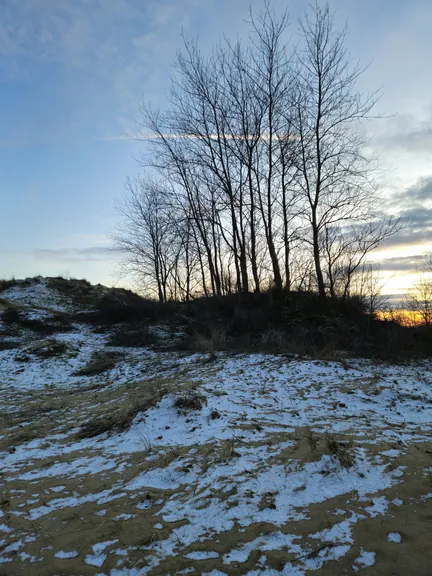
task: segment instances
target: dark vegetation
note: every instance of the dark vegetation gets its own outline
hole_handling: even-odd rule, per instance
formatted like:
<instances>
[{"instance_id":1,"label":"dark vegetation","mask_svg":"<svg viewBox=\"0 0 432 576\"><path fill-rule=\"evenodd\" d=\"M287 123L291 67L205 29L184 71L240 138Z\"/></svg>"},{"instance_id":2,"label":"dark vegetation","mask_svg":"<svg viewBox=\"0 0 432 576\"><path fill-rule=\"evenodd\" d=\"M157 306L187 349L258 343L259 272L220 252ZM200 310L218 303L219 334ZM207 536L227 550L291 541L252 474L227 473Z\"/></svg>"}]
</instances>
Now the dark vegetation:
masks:
<instances>
[{"instance_id":1,"label":"dark vegetation","mask_svg":"<svg viewBox=\"0 0 432 576\"><path fill-rule=\"evenodd\" d=\"M21 340L5 340L0 337L0 351L5 350L9 350L19 348L21 344Z\"/></svg>"},{"instance_id":2,"label":"dark vegetation","mask_svg":"<svg viewBox=\"0 0 432 576\"><path fill-rule=\"evenodd\" d=\"M126 327L123 325L115 329L112 333L108 341L109 345L113 346L130 347L153 347L159 343L157 338L150 331L146 325L142 325L134 323L130 326Z\"/></svg>"},{"instance_id":3,"label":"dark vegetation","mask_svg":"<svg viewBox=\"0 0 432 576\"><path fill-rule=\"evenodd\" d=\"M401 361L432 356L432 326L428 324L406 326L395 320L383 320L370 311L368 300L361 297L344 297L322 298L314 291L290 291L273 289L258 293L252 292L197 298L181 302L172 301L161 302L142 297L130 290L93 285L85 280L46 278L47 283L74 305L69 313L51 311L47 317L39 319L29 318L26 309L3 300L1 335L9 337L1 339L0 348L5 349L14 348L21 329L28 330L43 338L73 329L73 322L85 323L96 332L109 332L108 343L113 346L150 347L165 350L202 351L213 357L216 351L288 353L320 358L341 359L347 356L360 356L386 360ZM87 368L91 374L107 370L115 365L115 357L93 358ZM173 337L160 337L157 328L162 325ZM30 279L14 283L27 285L41 279Z\"/></svg>"},{"instance_id":4,"label":"dark vegetation","mask_svg":"<svg viewBox=\"0 0 432 576\"><path fill-rule=\"evenodd\" d=\"M23 351L16 356L14 360L21 362L27 362L31 360L31 356L36 356L42 359L46 359L63 355L69 352L67 344L63 342L52 339L45 340L38 340L34 342Z\"/></svg>"},{"instance_id":5,"label":"dark vegetation","mask_svg":"<svg viewBox=\"0 0 432 576\"><path fill-rule=\"evenodd\" d=\"M44 336L48 336L58 332L67 332L72 330L73 328L68 314L57 312L50 312L50 318L29 318L25 310L18 308L20 307L10 306L2 313L1 318L3 323L13 331L14 328L20 328L27 329Z\"/></svg>"},{"instance_id":6,"label":"dark vegetation","mask_svg":"<svg viewBox=\"0 0 432 576\"><path fill-rule=\"evenodd\" d=\"M114 368L118 360L122 355L119 353L112 352L108 353L96 352L92 356L86 366L75 372L75 376L91 376L103 373Z\"/></svg>"},{"instance_id":7,"label":"dark vegetation","mask_svg":"<svg viewBox=\"0 0 432 576\"><path fill-rule=\"evenodd\" d=\"M11 279L0 279L0 293L10 288L15 287L18 283L18 281L13 278Z\"/></svg>"},{"instance_id":8,"label":"dark vegetation","mask_svg":"<svg viewBox=\"0 0 432 576\"><path fill-rule=\"evenodd\" d=\"M112 412L102 415L83 424L77 434L77 438L82 439L95 437L105 433L121 432L129 429L135 417L140 413L144 413L151 408L157 405L166 393L168 391L162 387L149 391L141 398L134 398L126 399L124 403L113 413Z\"/></svg>"},{"instance_id":9,"label":"dark vegetation","mask_svg":"<svg viewBox=\"0 0 432 576\"><path fill-rule=\"evenodd\" d=\"M195 392L192 392L186 395L177 397L174 402L174 406L179 410L185 412L192 410L201 410L207 403L206 398L202 395Z\"/></svg>"},{"instance_id":10,"label":"dark vegetation","mask_svg":"<svg viewBox=\"0 0 432 576\"><path fill-rule=\"evenodd\" d=\"M333 435L328 435L326 439L326 443L327 447L331 453L339 462L342 467L346 468L350 468L354 465L355 459L353 449L353 445L352 441L345 441L336 439Z\"/></svg>"},{"instance_id":11,"label":"dark vegetation","mask_svg":"<svg viewBox=\"0 0 432 576\"><path fill-rule=\"evenodd\" d=\"M107 292L91 310L75 317L92 325L97 332L102 329L111 331L110 344L117 346L155 347L159 348L213 353L219 350L276 352L333 358L351 355L399 361L432 356L432 330L427 326L403 326L395 320L380 320L376 314L367 313L367 304L360 297L323 299L315 292L288 292L272 289L266 292L235 294L217 297L199 298L185 302L169 302L163 303L143 298L128 290ZM149 327L161 322L176 329L182 336L171 340L159 338Z\"/></svg>"}]
</instances>

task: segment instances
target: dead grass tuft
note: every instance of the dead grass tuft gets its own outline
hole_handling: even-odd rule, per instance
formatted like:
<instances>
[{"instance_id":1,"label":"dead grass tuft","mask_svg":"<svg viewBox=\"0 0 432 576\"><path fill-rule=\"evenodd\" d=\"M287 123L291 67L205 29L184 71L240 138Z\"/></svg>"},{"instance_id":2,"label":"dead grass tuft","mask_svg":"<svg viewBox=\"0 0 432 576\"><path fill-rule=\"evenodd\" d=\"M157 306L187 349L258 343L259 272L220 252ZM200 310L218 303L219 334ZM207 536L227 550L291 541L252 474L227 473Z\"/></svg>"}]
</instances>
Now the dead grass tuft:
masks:
<instances>
[{"instance_id":1,"label":"dead grass tuft","mask_svg":"<svg viewBox=\"0 0 432 576\"><path fill-rule=\"evenodd\" d=\"M0 351L6 350L19 349L21 345L21 341L17 340L7 340L0 338Z\"/></svg>"},{"instance_id":2,"label":"dead grass tuft","mask_svg":"<svg viewBox=\"0 0 432 576\"><path fill-rule=\"evenodd\" d=\"M10 279L0 279L0 292L2 292L10 288L17 286L20 283L14 278Z\"/></svg>"},{"instance_id":3,"label":"dead grass tuft","mask_svg":"<svg viewBox=\"0 0 432 576\"><path fill-rule=\"evenodd\" d=\"M311 428L307 427L306 432L306 439L311 450L314 451L316 450L318 442L318 437L314 436L313 432Z\"/></svg>"},{"instance_id":4,"label":"dead grass tuft","mask_svg":"<svg viewBox=\"0 0 432 576\"><path fill-rule=\"evenodd\" d=\"M336 457L342 467L346 468L350 468L354 465L355 459L353 451L353 445L352 441L347 441L337 440L334 435L331 434L326 437L326 444L328 448L332 455Z\"/></svg>"},{"instance_id":5,"label":"dead grass tuft","mask_svg":"<svg viewBox=\"0 0 432 576\"><path fill-rule=\"evenodd\" d=\"M1 317L2 323L10 329L23 329L30 330L35 333L47 337L58 332L69 332L74 329L70 321L70 317L67 313L57 312L36 307L31 311L44 312L48 312L47 316L43 318L39 318L28 316L29 309L6 302Z\"/></svg>"},{"instance_id":6,"label":"dead grass tuft","mask_svg":"<svg viewBox=\"0 0 432 576\"><path fill-rule=\"evenodd\" d=\"M108 344L112 346L133 347L141 348L144 347L150 347L156 345L159 341L156 335L150 332L149 328L146 326L134 326L136 325L129 326L125 325L120 328L117 328L111 335Z\"/></svg>"},{"instance_id":7,"label":"dead grass tuft","mask_svg":"<svg viewBox=\"0 0 432 576\"><path fill-rule=\"evenodd\" d=\"M196 410L201 410L207 403L207 399L202 395L195 393L190 393L183 396L178 396L174 402L174 406L178 409L183 411Z\"/></svg>"},{"instance_id":8,"label":"dead grass tuft","mask_svg":"<svg viewBox=\"0 0 432 576\"><path fill-rule=\"evenodd\" d=\"M98 436L105 433L120 432L129 429L135 417L140 413L145 412L151 408L156 406L168 391L167 388L160 388L156 390L154 389L149 390L147 396L143 397L132 394L121 404L117 411L110 413L106 413L83 424L77 434L78 439L90 438Z\"/></svg>"},{"instance_id":9,"label":"dead grass tuft","mask_svg":"<svg viewBox=\"0 0 432 576\"><path fill-rule=\"evenodd\" d=\"M195 334L192 340L192 347L195 351L208 353L212 358L217 351L221 351L226 349L226 334L224 330L220 328L214 328L208 336L202 333L195 333Z\"/></svg>"},{"instance_id":10,"label":"dead grass tuft","mask_svg":"<svg viewBox=\"0 0 432 576\"><path fill-rule=\"evenodd\" d=\"M112 352L108 353L102 352L95 352L90 359L86 366L82 368L74 373L75 376L90 376L100 374L105 372L114 368L116 364L118 359L122 356L120 353Z\"/></svg>"},{"instance_id":11,"label":"dead grass tuft","mask_svg":"<svg viewBox=\"0 0 432 576\"><path fill-rule=\"evenodd\" d=\"M33 342L26 350L27 354L33 355L43 359L54 357L64 354L68 351L68 347L66 343L59 341L55 339L47 339Z\"/></svg>"}]
</instances>

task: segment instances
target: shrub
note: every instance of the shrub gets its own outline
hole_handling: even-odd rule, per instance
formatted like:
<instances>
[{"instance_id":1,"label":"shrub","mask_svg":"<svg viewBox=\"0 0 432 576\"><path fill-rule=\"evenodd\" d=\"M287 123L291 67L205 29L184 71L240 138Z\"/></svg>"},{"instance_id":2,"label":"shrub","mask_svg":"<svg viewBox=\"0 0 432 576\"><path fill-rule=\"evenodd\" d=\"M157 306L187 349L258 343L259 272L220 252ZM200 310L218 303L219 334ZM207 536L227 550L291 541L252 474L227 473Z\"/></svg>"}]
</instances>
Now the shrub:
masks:
<instances>
[{"instance_id":1,"label":"shrub","mask_svg":"<svg viewBox=\"0 0 432 576\"><path fill-rule=\"evenodd\" d=\"M114 368L116 364L119 357L121 357L121 354L113 352L107 353L99 352L95 352L90 359L86 366L82 368L74 373L75 376L90 376L100 374Z\"/></svg>"},{"instance_id":2,"label":"shrub","mask_svg":"<svg viewBox=\"0 0 432 576\"><path fill-rule=\"evenodd\" d=\"M17 286L20 282L14 278L11 279L0 279L0 293L7 290L8 289Z\"/></svg>"},{"instance_id":3,"label":"shrub","mask_svg":"<svg viewBox=\"0 0 432 576\"><path fill-rule=\"evenodd\" d=\"M50 358L64 354L68 351L68 347L66 343L52 339L43 340L37 341L33 343L25 349L25 353L22 358L26 358L28 354L36 356L42 359Z\"/></svg>"},{"instance_id":4,"label":"shrub","mask_svg":"<svg viewBox=\"0 0 432 576\"><path fill-rule=\"evenodd\" d=\"M326 443L328 448L332 455L336 457L342 467L347 468L351 468L354 464L355 460L353 452L353 445L351 441L344 441L338 440L332 435L328 435L326 439Z\"/></svg>"},{"instance_id":5,"label":"shrub","mask_svg":"<svg viewBox=\"0 0 432 576\"><path fill-rule=\"evenodd\" d=\"M7 350L16 349L20 347L21 343L19 340L7 340L0 338L0 351Z\"/></svg>"},{"instance_id":6,"label":"shrub","mask_svg":"<svg viewBox=\"0 0 432 576\"><path fill-rule=\"evenodd\" d=\"M196 410L201 410L205 404L207 406L207 399L203 395L196 393L190 393L183 396L177 397L174 402L174 406L178 409L183 411Z\"/></svg>"},{"instance_id":7,"label":"shrub","mask_svg":"<svg viewBox=\"0 0 432 576\"><path fill-rule=\"evenodd\" d=\"M191 348L196 351L203 352L213 355L218 351L225 350L226 348L226 335L224 329L218 328L213 328L208 336L204 334L200 333L196 333L193 338L191 344Z\"/></svg>"},{"instance_id":8,"label":"shrub","mask_svg":"<svg viewBox=\"0 0 432 576\"><path fill-rule=\"evenodd\" d=\"M41 318L29 318L27 311L10 305L1 315L1 319L6 326L16 326L27 329L40 334L48 336L57 332L68 332L74 329L67 314L55 312L50 313L49 317L45 319Z\"/></svg>"},{"instance_id":9,"label":"shrub","mask_svg":"<svg viewBox=\"0 0 432 576\"><path fill-rule=\"evenodd\" d=\"M158 340L157 336L149 331L148 328L144 327L138 328L134 326L123 326L118 328L114 331L109 339L108 344L112 346L125 347L149 347L156 344Z\"/></svg>"},{"instance_id":10,"label":"shrub","mask_svg":"<svg viewBox=\"0 0 432 576\"><path fill-rule=\"evenodd\" d=\"M97 418L91 420L83 424L77 434L77 438L82 439L95 437L105 433L121 432L129 429L134 419L140 412L144 412L157 405L167 392L167 390L162 388L157 390L152 390L150 394L143 398L130 397L124 402L116 412L109 414L105 414Z\"/></svg>"},{"instance_id":11,"label":"shrub","mask_svg":"<svg viewBox=\"0 0 432 576\"><path fill-rule=\"evenodd\" d=\"M89 311L83 312L76 315L76 320L92 324L109 325L123 323L129 323L134 324L144 320L149 321L154 321L167 317L175 309L176 305L168 303L164 304L151 300L145 299L129 290L110 288L100 292L98 298Z\"/></svg>"}]
</instances>

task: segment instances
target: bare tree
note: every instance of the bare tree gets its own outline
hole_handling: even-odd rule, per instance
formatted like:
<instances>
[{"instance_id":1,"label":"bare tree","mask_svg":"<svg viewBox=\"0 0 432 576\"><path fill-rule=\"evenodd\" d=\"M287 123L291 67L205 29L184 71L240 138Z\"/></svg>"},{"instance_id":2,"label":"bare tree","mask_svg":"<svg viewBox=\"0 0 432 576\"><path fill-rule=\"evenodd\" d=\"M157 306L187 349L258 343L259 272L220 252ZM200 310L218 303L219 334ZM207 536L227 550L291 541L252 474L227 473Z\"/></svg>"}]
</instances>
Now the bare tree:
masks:
<instances>
[{"instance_id":1,"label":"bare tree","mask_svg":"<svg viewBox=\"0 0 432 576\"><path fill-rule=\"evenodd\" d=\"M388 308L388 298L382 292L386 282L382 276L382 271L379 265L375 265L371 262L363 263L355 270L352 276L350 286L350 296L355 296L359 298L367 314L372 317Z\"/></svg>"},{"instance_id":2,"label":"bare tree","mask_svg":"<svg viewBox=\"0 0 432 576\"><path fill-rule=\"evenodd\" d=\"M348 226L327 226L323 229L321 239L321 252L324 269L325 284L331 297L339 297L345 299L352 294L355 282L368 271L368 275L372 274L365 261L368 254L385 240L397 233L401 226L399 219L383 218L363 223L353 223Z\"/></svg>"},{"instance_id":3,"label":"bare tree","mask_svg":"<svg viewBox=\"0 0 432 576\"><path fill-rule=\"evenodd\" d=\"M126 185L127 191L123 203L118 205L118 211L123 218L114 237L115 247L124 254L123 267L125 272L133 274L148 292L155 291L160 302L169 300L169 279L175 265L176 248L172 241L170 225L171 221L167 212L166 196L168 192L161 183L154 180L146 180L138 177L135 181L128 180Z\"/></svg>"},{"instance_id":4,"label":"bare tree","mask_svg":"<svg viewBox=\"0 0 432 576\"><path fill-rule=\"evenodd\" d=\"M378 95L362 95L355 85L363 70L349 60L344 44L347 31L337 32L328 6L312 8L312 13L301 22L300 44L294 51L287 40L288 16L285 11L279 18L267 3L259 15L250 14L251 34L248 43L224 41L205 57L196 43L187 40L177 57L169 104L165 111L153 110L150 105L142 104L142 138L147 140L148 154L141 161L148 174L156 174L155 179L140 179L135 187L129 184L128 197L122 211L125 220L116 245L125 251L125 268L148 279L160 299L189 299L200 292L206 296L265 289L269 285L281 289L317 290L321 296L346 298L353 292L353 283L365 265L367 254L400 228L399 223L378 212L380 196L374 181L375 162L365 154L367 140L359 123L370 115Z\"/></svg>"},{"instance_id":5,"label":"bare tree","mask_svg":"<svg viewBox=\"0 0 432 576\"><path fill-rule=\"evenodd\" d=\"M409 310L416 316L415 320L421 320L419 321L428 327L432 326L432 253L426 254L425 263L419 271L419 280L414 285L407 302Z\"/></svg>"},{"instance_id":6,"label":"bare tree","mask_svg":"<svg viewBox=\"0 0 432 576\"><path fill-rule=\"evenodd\" d=\"M301 151L298 182L305 199L305 216L310 226L310 235L305 239L312 247L318 291L323 298L326 294L325 276L323 270L322 237L333 233L328 229L373 220L377 202L377 191L373 181L374 162L365 154L366 138L359 128L359 121L368 117L377 100L377 94L363 96L356 87L356 83L363 70L351 61L344 46L346 29L338 33L334 27L334 21L328 5L321 7L315 4L311 16L307 15L301 23L302 46L298 53L296 105L296 125Z\"/></svg>"}]
</instances>

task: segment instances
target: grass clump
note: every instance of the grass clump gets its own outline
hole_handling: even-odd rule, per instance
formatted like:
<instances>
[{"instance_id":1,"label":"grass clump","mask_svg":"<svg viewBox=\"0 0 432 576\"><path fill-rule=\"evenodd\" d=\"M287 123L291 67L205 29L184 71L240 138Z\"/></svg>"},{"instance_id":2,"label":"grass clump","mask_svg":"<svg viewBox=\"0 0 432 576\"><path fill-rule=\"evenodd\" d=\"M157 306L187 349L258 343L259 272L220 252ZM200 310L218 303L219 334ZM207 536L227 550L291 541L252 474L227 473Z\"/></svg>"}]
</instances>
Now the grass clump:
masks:
<instances>
[{"instance_id":1,"label":"grass clump","mask_svg":"<svg viewBox=\"0 0 432 576\"><path fill-rule=\"evenodd\" d=\"M8 327L12 327L31 330L31 331L44 336L48 336L58 332L68 332L74 329L67 314L52 311L46 312L42 310L32 310L32 312L40 315L40 317L29 315L27 310L11 305L7 309L1 313L1 321Z\"/></svg>"},{"instance_id":2,"label":"grass clump","mask_svg":"<svg viewBox=\"0 0 432 576\"><path fill-rule=\"evenodd\" d=\"M53 339L45 339L47 340L42 340L32 343L26 350L27 354L30 354L38 357L44 359L55 357L62 355L68 352L68 347L66 343Z\"/></svg>"},{"instance_id":3,"label":"grass clump","mask_svg":"<svg viewBox=\"0 0 432 576\"><path fill-rule=\"evenodd\" d=\"M0 279L0 293L7 290L8 289L17 286L20 282L14 278L10 278L12 279Z\"/></svg>"},{"instance_id":4,"label":"grass clump","mask_svg":"<svg viewBox=\"0 0 432 576\"><path fill-rule=\"evenodd\" d=\"M202 395L195 392L192 392L185 395L177 397L174 402L174 406L179 410L184 411L197 410L201 410L207 403L207 399Z\"/></svg>"},{"instance_id":5,"label":"grass clump","mask_svg":"<svg viewBox=\"0 0 432 576\"><path fill-rule=\"evenodd\" d=\"M306 429L306 439L311 451L315 451L317 448L318 443L318 439L313 433L312 429L308 426Z\"/></svg>"},{"instance_id":6,"label":"grass clump","mask_svg":"<svg viewBox=\"0 0 432 576\"><path fill-rule=\"evenodd\" d=\"M156 336L149 331L147 327L140 327L123 325L124 326L117 328L112 334L108 341L108 345L122 347L149 347L156 344L158 340L157 336Z\"/></svg>"},{"instance_id":7,"label":"grass clump","mask_svg":"<svg viewBox=\"0 0 432 576\"><path fill-rule=\"evenodd\" d=\"M192 349L198 352L204 352L212 356L218 351L226 350L226 332L221 328L215 327L207 334L198 332L194 334L191 344Z\"/></svg>"},{"instance_id":8,"label":"grass clump","mask_svg":"<svg viewBox=\"0 0 432 576\"><path fill-rule=\"evenodd\" d=\"M103 373L115 367L118 359L122 356L120 353L114 352L108 353L100 352L96 352L92 354L88 364L74 373L75 376L91 376Z\"/></svg>"},{"instance_id":9,"label":"grass clump","mask_svg":"<svg viewBox=\"0 0 432 576\"><path fill-rule=\"evenodd\" d=\"M135 417L140 413L145 412L151 408L155 407L169 390L160 387L159 389L150 391L147 396L142 398L135 395L129 396L119 408L114 413L106 413L83 424L77 434L78 439L92 438L105 433L113 433L125 431L129 429Z\"/></svg>"},{"instance_id":10,"label":"grass clump","mask_svg":"<svg viewBox=\"0 0 432 576\"><path fill-rule=\"evenodd\" d=\"M347 469L352 467L354 465L355 459L353 452L353 445L352 441L347 441L337 440L334 435L329 434L326 438L327 447L331 453L339 462L342 467Z\"/></svg>"},{"instance_id":11,"label":"grass clump","mask_svg":"<svg viewBox=\"0 0 432 576\"><path fill-rule=\"evenodd\" d=\"M16 349L20 347L21 343L19 340L7 340L0 338L0 351Z\"/></svg>"}]
</instances>

